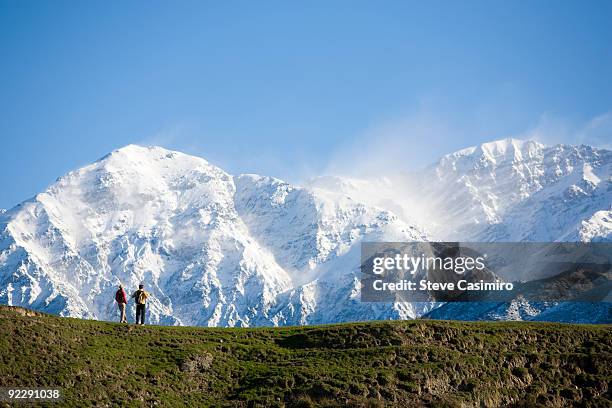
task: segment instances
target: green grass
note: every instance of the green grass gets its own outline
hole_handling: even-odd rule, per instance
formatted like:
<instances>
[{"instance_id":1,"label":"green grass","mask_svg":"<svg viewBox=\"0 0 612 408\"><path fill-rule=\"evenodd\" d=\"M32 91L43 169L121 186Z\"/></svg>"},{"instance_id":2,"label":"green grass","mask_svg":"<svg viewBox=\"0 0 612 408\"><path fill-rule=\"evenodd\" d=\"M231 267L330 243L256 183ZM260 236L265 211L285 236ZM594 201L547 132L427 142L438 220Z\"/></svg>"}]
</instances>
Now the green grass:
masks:
<instances>
[{"instance_id":1,"label":"green grass","mask_svg":"<svg viewBox=\"0 0 612 408\"><path fill-rule=\"evenodd\" d=\"M61 387L65 396L63 406L245 406L381 406L611 406L612 350L612 325L599 326L533 323L476 323L436 321L374 322L302 327L240 329L140 326L54 317L14 308L0 307L0 387Z\"/></svg>"}]
</instances>

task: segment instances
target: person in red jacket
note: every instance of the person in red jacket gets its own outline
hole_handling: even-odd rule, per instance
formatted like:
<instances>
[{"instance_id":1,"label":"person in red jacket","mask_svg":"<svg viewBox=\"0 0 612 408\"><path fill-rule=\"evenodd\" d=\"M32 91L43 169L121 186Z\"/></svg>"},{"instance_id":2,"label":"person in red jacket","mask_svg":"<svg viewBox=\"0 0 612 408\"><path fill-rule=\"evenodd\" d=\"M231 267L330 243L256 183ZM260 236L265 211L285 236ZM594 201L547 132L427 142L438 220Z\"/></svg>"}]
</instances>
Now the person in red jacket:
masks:
<instances>
[{"instance_id":1,"label":"person in red jacket","mask_svg":"<svg viewBox=\"0 0 612 408\"><path fill-rule=\"evenodd\" d=\"M118 289L115 295L115 299L118 305L119 310L121 315L121 323L127 323L126 311L127 297L125 292L121 284L120 284Z\"/></svg>"}]
</instances>

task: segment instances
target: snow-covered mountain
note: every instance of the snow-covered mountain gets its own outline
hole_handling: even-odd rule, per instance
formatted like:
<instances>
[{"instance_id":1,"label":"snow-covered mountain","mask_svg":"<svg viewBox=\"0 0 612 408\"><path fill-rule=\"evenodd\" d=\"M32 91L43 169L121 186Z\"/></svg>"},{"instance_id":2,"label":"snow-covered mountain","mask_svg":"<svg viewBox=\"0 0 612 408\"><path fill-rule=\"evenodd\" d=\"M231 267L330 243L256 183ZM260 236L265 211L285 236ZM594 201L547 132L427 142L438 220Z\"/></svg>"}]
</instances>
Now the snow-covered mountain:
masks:
<instances>
[{"instance_id":1,"label":"snow-covered mountain","mask_svg":"<svg viewBox=\"0 0 612 408\"><path fill-rule=\"evenodd\" d=\"M426 200L435 202L434 206L443 211L436 219L437 223L446 227L437 230L447 240L494 242L546 242L551 241L574 242L612 242L612 152L583 145L577 146L560 145L546 146L536 142L509 139L484 144L444 156L438 163L424 171L421 180L434 180L436 182L420 184ZM528 302L523 299L516 299L509 303L494 303L472 304L448 303L427 314L429 318L475 320L541 320L583 323L612 323L612 303L567 302L555 303Z\"/></svg>"},{"instance_id":2,"label":"snow-covered mountain","mask_svg":"<svg viewBox=\"0 0 612 408\"><path fill-rule=\"evenodd\" d=\"M554 146L545 146L537 142L509 139L484 144L444 156L437 164L427 169L420 179L428 181L421 186L427 200L435 201L443 211L437 221L447 226L443 232L447 239L477 240L494 242L501 241L578 241L588 236L590 240L605 237L605 225L596 213L612 209L612 152L583 145L577 146L558 145Z\"/></svg>"},{"instance_id":3,"label":"snow-covered mountain","mask_svg":"<svg viewBox=\"0 0 612 408\"><path fill-rule=\"evenodd\" d=\"M114 318L113 295L119 283L132 290L142 281L153 295L149 306L151 321L166 324L210 325L219 326L293 324L375 318L408 318L418 315L410 306L393 308L360 304L357 275L359 262L358 242L365 239L425 240L416 226L407 225L390 212L362 204L340 194L295 187L276 179L249 175L233 177L203 159L155 147L149 148L131 145L116 151L94 163L60 178L44 192L0 215L0 303L25 306L62 315L106 319Z\"/></svg>"},{"instance_id":4,"label":"snow-covered mountain","mask_svg":"<svg viewBox=\"0 0 612 408\"><path fill-rule=\"evenodd\" d=\"M316 178L301 188L273 178L254 175L232 176L202 159L156 147L126 146L90 165L65 175L43 192L0 215L0 303L24 306L62 315L103 319L114 319L113 295L119 283L132 290L142 281L153 295L149 307L150 321L166 324L226 326L308 324L357 320L414 318L428 313L438 304L360 303L359 270L359 242L368 241L478 240L485 241L581 241L610 240L612 236L612 152L585 146L546 146L530 141L504 140L452 153L418 174L395 174L383 179L362 180L339 177ZM474 314L486 318L523 318L555 313L537 305L518 305L460 312L444 306L433 311L448 319Z\"/></svg>"},{"instance_id":5,"label":"snow-covered mountain","mask_svg":"<svg viewBox=\"0 0 612 408\"><path fill-rule=\"evenodd\" d=\"M593 241L610 239L612 202L612 151L582 145L578 146L560 145L546 146L534 141L522 141L514 139L505 139L461 150L444 156L436 163L417 173L400 173L382 178L360 179L332 176L319 177L309 182L310 186L337 191L392 211L403 219L417 223L426 230L430 238L449 241L511 242L528 241Z\"/></svg>"},{"instance_id":6,"label":"snow-covered mountain","mask_svg":"<svg viewBox=\"0 0 612 408\"><path fill-rule=\"evenodd\" d=\"M431 239L443 241L500 242L533 242L566 241L571 242L612 241L612 152L583 145L577 146L560 145L546 146L536 142L506 139L464 149L444 156L435 164L416 174L398 174L376 179L362 180L331 176L311 180L310 185L344 193L388 209L407 221L415 220ZM545 320L579 322L612 322L612 303L535 303L517 299L509 303L447 303L426 314L428 318L475 320Z\"/></svg>"}]
</instances>

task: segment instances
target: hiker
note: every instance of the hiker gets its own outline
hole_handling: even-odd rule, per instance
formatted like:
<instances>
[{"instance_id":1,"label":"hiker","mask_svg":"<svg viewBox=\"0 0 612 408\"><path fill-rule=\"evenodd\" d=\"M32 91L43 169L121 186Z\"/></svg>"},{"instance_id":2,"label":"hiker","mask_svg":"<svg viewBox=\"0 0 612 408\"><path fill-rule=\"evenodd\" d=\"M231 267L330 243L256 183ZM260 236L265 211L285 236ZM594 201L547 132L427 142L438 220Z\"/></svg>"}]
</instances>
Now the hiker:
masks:
<instances>
[{"instance_id":1,"label":"hiker","mask_svg":"<svg viewBox=\"0 0 612 408\"><path fill-rule=\"evenodd\" d=\"M118 289L115 295L115 299L118 305L121 317L120 323L127 323L126 311L127 297L125 292L121 284L120 284Z\"/></svg>"},{"instance_id":2,"label":"hiker","mask_svg":"<svg viewBox=\"0 0 612 408\"><path fill-rule=\"evenodd\" d=\"M135 299L136 303L136 324L140 324L144 325L145 315L145 308L146 300L149 295L144 289L144 285L140 284L138 289L131 297Z\"/></svg>"}]
</instances>

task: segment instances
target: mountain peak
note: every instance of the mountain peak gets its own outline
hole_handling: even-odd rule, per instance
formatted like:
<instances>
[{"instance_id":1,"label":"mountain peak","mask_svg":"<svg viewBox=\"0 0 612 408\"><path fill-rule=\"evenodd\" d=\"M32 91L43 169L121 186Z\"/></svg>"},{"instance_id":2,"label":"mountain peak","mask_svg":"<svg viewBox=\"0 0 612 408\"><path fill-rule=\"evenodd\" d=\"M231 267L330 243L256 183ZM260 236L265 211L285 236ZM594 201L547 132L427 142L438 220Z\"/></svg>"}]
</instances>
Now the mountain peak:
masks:
<instances>
[{"instance_id":1,"label":"mountain peak","mask_svg":"<svg viewBox=\"0 0 612 408\"><path fill-rule=\"evenodd\" d=\"M151 157L165 157L170 158L180 156L191 156L184 153L167 149L163 147L151 145L128 144L128 145L121 147L102 157L99 161L103 161L111 157L119 157L126 159L148 156Z\"/></svg>"},{"instance_id":2,"label":"mountain peak","mask_svg":"<svg viewBox=\"0 0 612 408\"><path fill-rule=\"evenodd\" d=\"M442 157L438 164L450 161L453 162L459 159L472 158L475 160L480 160L483 158L489 162L495 163L508 160L513 161L519 161L526 157L532 157L540 151L546 146L534 140L524 140L512 138L506 138L481 144L482 145L468 147L446 155Z\"/></svg>"},{"instance_id":3,"label":"mountain peak","mask_svg":"<svg viewBox=\"0 0 612 408\"><path fill-rule=\"evenodd\" d=\"M517 149L519 150L526 146L531 145L540 145L539 143L531 140L526 140L511 138L506 138L480 144L480 150L485 150L491 152L498 152L503 154L509 149Z\"/></svg>"},{"instance_id":4,"label":"mountain peak","mask_svg":"<svg viewBox=\"0 0 612 408\"><path fill-rule=\"evenodd\" d=\"M495 162L498 158L507 159L518 161L522 160L524 155L531 156L545 147L537 141L508 138L482 144L478 149L481 154L490 161Z\"/></svg>"},{"instance_id":5,"label":"mountain peak","mask_svg":"<svg viewBox=\"0 0 612 408\"><path fill-rule=\"evenodd\" d=\"M161 147L153 145L128 144L113 151L114 152L122 152L139 151L143 151L157 149L165 149Z\"/></svg>"}]
</instances>

